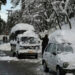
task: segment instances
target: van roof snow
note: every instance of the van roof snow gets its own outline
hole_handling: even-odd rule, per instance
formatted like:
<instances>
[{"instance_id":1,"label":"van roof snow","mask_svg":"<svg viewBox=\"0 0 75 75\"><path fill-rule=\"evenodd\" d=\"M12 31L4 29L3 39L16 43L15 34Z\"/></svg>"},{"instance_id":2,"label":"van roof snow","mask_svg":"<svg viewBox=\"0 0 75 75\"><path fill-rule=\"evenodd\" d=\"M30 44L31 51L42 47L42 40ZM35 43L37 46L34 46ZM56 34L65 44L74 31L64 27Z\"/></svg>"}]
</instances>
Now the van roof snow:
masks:
<instances>
[{"instance_id":1,"label":"van roof snow","mask_svg":"<svg viewBox=\"0 0 75 75\"><path fill-rule=\"evenodd\" d=\"M30 30L35 31L34 27L32 25L24 23L18 23L20 24L16 24L11 30L11 33L13 33L18 30Z\"/></svg>"}]
</instances>

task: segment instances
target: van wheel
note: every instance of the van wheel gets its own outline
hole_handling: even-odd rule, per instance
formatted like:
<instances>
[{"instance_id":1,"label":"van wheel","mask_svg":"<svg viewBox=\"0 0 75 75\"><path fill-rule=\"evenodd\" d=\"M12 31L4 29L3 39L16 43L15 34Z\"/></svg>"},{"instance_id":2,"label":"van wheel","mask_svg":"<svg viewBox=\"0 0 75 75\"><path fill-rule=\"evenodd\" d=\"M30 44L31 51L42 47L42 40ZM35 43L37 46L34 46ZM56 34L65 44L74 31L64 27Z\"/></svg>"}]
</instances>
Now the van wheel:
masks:
<instances>
[{"instance_id":1,"label":"van wheel","mask_svg":"<svg viewBox=\"0 0 75 75\"><path fill-rule=\"evenodd\" d=\"M35 56L36 60L38 57L37 53Z\"/></svg>"},{"instance_id":2,"label":"van wheel","mask_svg":"<svg viewBox=\"0 0 75 75\"><path fill-rule=\"evenodd\" d=\"M16 55L16 53L14 51L12 55L13 55L14 58Z\"/></svg>"},{"instance_id":3,"label":"van wheel","mask_svg":"<svg viewBox=\"0 0 75 75\"><path fill-rule=\"evenodd\" d=\"M57 68L57 70L56 75L65 75L65 73L61 68Z\"/></svg>"},{"instance_id":4,"label":"van wheel","mask_svg":"<svg viewBox=\"0 0 75 75\"><path fill-rule=\"evenodd\" d=\"M17 58L20 59L21 57L21 55L17 53Z\"/></svg>"},{"instance_id":5,"label":"van wheel","mask_svg":"<svg viewBox=\"0 0 75 75\"><path fill-rule=\"evenodd\" d=\"M49 72L49 68L48 68L46 63L44 61L43 66L45 72Z\"/></svg>"},{"instance_id":6,"label":"van wheel","mask_svg":"<svg viewBox=\"0 0 75 75\"><path fill-rule=\"evenodd\" d=\"M17 58L21 59L20 58L20 54L17 54Z\"/></svg>"}]
</instances>

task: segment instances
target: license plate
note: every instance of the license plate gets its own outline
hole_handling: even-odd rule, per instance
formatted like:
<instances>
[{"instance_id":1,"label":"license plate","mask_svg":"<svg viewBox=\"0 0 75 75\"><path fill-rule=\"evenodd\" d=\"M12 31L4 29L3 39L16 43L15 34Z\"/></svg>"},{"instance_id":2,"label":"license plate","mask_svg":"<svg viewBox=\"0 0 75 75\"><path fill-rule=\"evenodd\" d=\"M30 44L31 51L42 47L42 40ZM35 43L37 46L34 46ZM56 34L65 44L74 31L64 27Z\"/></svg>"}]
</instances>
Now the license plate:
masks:
<instances>
[{"instance_id":1,"label":"license plate","mask_svg":"<svg viewBox=\"0 0 75 75\"><path fill-rule=\"evenodd\" d=\"M35 53L32 51L28 51L28 53Z\"/></svg>"}]
</instances>

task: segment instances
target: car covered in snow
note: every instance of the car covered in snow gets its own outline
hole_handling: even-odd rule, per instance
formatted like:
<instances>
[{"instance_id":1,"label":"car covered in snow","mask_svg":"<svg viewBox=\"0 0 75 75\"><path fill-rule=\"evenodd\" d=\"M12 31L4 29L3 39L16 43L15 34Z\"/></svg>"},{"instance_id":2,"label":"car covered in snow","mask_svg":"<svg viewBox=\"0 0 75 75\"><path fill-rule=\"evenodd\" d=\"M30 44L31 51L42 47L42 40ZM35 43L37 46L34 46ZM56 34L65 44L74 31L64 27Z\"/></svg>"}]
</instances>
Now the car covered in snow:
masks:
<instances>
[{"instance_id":1,"label":"car covered in snow","mask_svg":"<svg viewBox=\"0 0 75 75\"><path fill-rule=\"evenodd\" d=\"M24 32L24 33L17 36L17 40L16 51L15 52L18 57L21 57L21 55L30 56L34 56L35 58L39 58L38 57L41 53L41 41L36 33L32 31L28 31Z\"/></svg>"},{"instance_id":2,"label":"car covered in snow","mask_svg":"<svg viewBox=\"0 0 75 75\"><path fill-rule=\"evenodd\" d=\"M65 75L67 73L72 72L70 73L75 73L75 49L74 51L75 47L74 45L75 45L74 43L75 41L74 37L75 38L74 34L73 34L69 31L61 30L59 30L53 33L49 36L49 42L46 48L45 49L43 56L43 61L42 61L44 69L45 72L46 70L46 72L50 70L50 69L56 72L57 74L58 75ZM69 36L70 34L70 38ZM67 33L68 32L70 33Z\"/></svg>"}]
</instances>

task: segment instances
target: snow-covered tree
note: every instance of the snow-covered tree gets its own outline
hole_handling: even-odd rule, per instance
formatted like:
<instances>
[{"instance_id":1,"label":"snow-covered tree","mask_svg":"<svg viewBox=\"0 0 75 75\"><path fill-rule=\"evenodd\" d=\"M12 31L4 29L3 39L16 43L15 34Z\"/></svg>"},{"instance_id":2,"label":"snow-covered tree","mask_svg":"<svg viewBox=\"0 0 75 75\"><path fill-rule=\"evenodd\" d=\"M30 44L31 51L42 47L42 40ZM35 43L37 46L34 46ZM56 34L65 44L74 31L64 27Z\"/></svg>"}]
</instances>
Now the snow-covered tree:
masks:
<instances>
[{"instance_id":1,"label":"snow-covered tree","mask_svg":"<svg viewBox=\"0 0 75 75\"><path fill-rule=\"evenodd\" d=\"M6 27L6 22L4 21L0 18L0 34L4 34L5 32L5 28L6 30L5 25Z\"/></svg>"},{"instance_id":2,"label":"snow-covered tree","mask_svg":"<svg viewBox=\"0 0 75 75\"><path fill-rule=\"evenodd\" d=\"M68 23L71 30L72 27L71 26L70 19L75 16L75 12L74 14L75 10L75 0L21 0L22 8L20 12L21 12L20 16L20 20L22 20L19 22L29 23L33 25L40 31L48 30L49 29L53 28L57 29L59 27L61 29L63 24ZM21 1L19 0L15 0L17 1L13 0L11 1L16 5Z\"/></svg>"}]
</instances>

